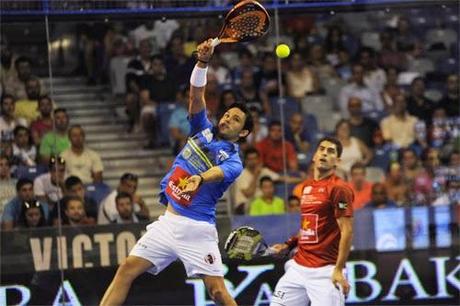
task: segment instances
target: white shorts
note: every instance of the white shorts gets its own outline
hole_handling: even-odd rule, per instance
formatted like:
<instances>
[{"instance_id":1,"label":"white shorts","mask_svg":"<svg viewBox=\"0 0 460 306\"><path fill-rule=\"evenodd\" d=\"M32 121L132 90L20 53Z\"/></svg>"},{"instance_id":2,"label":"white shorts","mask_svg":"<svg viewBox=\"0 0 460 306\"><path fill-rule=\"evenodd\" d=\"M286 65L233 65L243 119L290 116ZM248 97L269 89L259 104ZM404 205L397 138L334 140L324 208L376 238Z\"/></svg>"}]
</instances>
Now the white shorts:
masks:
<instances>
[{"instance_id":1,"label":"white shorts","mask_svg":"<svg viewBox=\"0 0 460 306\"><path fill-rule=\"evenodd\" d=\"M139 240L130 252L131 255L143 258L151 262L155 266L148 271L149 272L156 275L174 261L180 259L184 265L188 277L196 277L201 275L218 276L223 276L223 268L222 261L218 245L218 235L215 225L202 221L198 221L182 216L173 214L166 211L165 215L160 216L158 220L152 223L147 226L147 231Z\"/></svg>"},{"instance_id":2,"label":"white shorts","mask_svg":"<svg viewBox=\"0 0 460 306\"><path fill-rule=\"evenodd\" d=\"M345 305L345 299L340 289L336 288L332 282L331 278L334 266L332 265L316 268L309 268L300 265L291 259L285 267L287 268L285 273L278 282L272 296L270 306L277 306L281 305L286 306L304 306L311 302L311 306L341 306Z\"/></svg>"}]
</instances>

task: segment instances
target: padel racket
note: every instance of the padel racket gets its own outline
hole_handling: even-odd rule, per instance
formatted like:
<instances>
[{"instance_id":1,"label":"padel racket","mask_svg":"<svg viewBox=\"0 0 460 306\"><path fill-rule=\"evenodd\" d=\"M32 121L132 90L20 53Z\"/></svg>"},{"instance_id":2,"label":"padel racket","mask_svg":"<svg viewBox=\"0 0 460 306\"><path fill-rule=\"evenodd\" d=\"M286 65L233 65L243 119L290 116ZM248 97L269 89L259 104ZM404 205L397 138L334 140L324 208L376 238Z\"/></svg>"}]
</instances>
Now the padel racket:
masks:
<instances>
[{"instance_id":1,"label":"padel racket","mask_svg":"<svg viewBox=\"0 0 460 306\"><path fill-rule=\"evenodd\" d=\"M268 247L263 238L261 233L255 229L251 227L247 226L242 226L233 230L229 235L225 243L224 249L230 259L238 259L245 260L249 261L255 257L268 256L274 254L273 250Z\"/></svg>"},{"instance_id":2,"label":"padel racket","mask_svg":"<svg viewBox=\"0 0 460 306\"><path fill-rule=\"evenodd\" d=\"M252 0L243 0L237 4L229 11L225 17L223 26L218 36L214 38L211 44L214 47L221 43L247 42L261 37L267 33L270 23L270 19L268 13L262 5L256 1Z\"/></svg>"}]
</instances>

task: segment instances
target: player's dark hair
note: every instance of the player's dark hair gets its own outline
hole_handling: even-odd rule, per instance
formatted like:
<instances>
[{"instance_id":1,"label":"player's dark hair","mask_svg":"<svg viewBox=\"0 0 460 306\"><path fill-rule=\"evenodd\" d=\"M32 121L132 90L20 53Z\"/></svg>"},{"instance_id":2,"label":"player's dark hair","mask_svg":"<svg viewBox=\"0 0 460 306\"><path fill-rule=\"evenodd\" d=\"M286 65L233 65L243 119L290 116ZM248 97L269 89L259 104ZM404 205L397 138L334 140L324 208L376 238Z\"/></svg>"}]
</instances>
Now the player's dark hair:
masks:
<instances>
[{"instance_id":1,"label":"player's dark hair","mask_svg":"<svg viewBox=\"0 0 460 306\"><path fill-rule=\"evenodd\" d=\"M14 63L16 70L17 70L19 66L19 64L25 62L25 63L29 63L31 66L32 64L31 60L27 57L23 56L18 57L15 61L15 65Z\"/></svg>"},{"instance_id":2,"label":"player's dark hair","mask_svg":"<svg viewBox=\"0 0 460 306\"><path fill-rule=\"evenodd\" d=\"M325 136L319 140L315 150L315 153L317 149L318 149L322 142L327 141L333 143L336 147L337 152L337 156L340 158L342 154L343 150L343 147L340 141L336 138L329 136Z\"/></svg>"},{"instance_id":3,"label":"player's dark hair","mask_svg":"<svg viewBox=\"0 0 460 306\"><path fill-rule=\"evenodd\" d=\"M292 200L295 200L300 202L300 201L299 197L298 197L294 195L290 195L288 198L288 202Z\"/></svg>"},{"instance_id":4,"label":"player's dark hair","mask_svg":"<svg viewBox=\"0 0 460 306\"><path fill-rule=\"evenodd\" d=\"M237 103L234 103L227 108L224 113L229 110L233 108L237 108L241 110L245 115L245 120L244 125L242 130L248 130L248 135L253 131L254 125L253 119L249 109L243 104L241 103L235 102ZM246 138L248 136L247 135L243 137L240 137L240 141Z\"/></svg>"}]
</instances>

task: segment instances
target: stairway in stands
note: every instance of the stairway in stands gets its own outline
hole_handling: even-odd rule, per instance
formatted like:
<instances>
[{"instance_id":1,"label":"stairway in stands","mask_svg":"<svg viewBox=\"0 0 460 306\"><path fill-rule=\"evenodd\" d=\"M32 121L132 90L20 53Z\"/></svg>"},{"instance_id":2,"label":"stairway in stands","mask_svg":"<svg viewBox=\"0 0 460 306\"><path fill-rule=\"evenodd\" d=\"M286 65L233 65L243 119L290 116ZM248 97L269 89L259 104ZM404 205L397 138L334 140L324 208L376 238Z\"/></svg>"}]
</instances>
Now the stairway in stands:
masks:
<instances>
[{"instance_id":1,"label":"stairway in stands","mask_svg":"<svg viewBox=\"0 0 460 306\"><path fill-rule=\"evenodd\" d=\"M86 86L83 78L70 77L72 78L53 78L53 96L57 105L67 109L70 119L70 124L80 124L85 129L87 146L100 153L104 167L104 180L112 189L117 187L121 175L126 172L130 172L139 175L139 184L138 191L143 197L149 207L152 217L158 216L165 208L158 204L157 197L159 189L159 181L164 174L171 158L169 149L143 150L145 136L141 134L127 134L126 116L124 115L122 102L112 101L108 90L98 86Z\"/></svg>"}]
</instances>

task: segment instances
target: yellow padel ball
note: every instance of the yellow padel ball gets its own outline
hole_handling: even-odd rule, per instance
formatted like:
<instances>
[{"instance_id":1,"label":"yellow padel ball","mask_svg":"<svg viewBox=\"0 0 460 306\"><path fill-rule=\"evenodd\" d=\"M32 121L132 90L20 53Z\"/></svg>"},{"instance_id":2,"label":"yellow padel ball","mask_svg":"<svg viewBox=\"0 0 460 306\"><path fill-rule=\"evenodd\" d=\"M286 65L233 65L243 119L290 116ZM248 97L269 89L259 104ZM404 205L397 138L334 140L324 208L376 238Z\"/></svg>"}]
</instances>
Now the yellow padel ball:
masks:
<instances>
[{"instance_id":1,"label":"yellow padel ball","mask_svg":"<svg viewBox=\"0 0 460 306\"><path fill-rule=\"evenodd\" d=\"M276 55L280 58L284 58L288 57L290 53L290 49L288 45L284 44L279 44L276 48Z\"/></svg>"}]
</instances>

